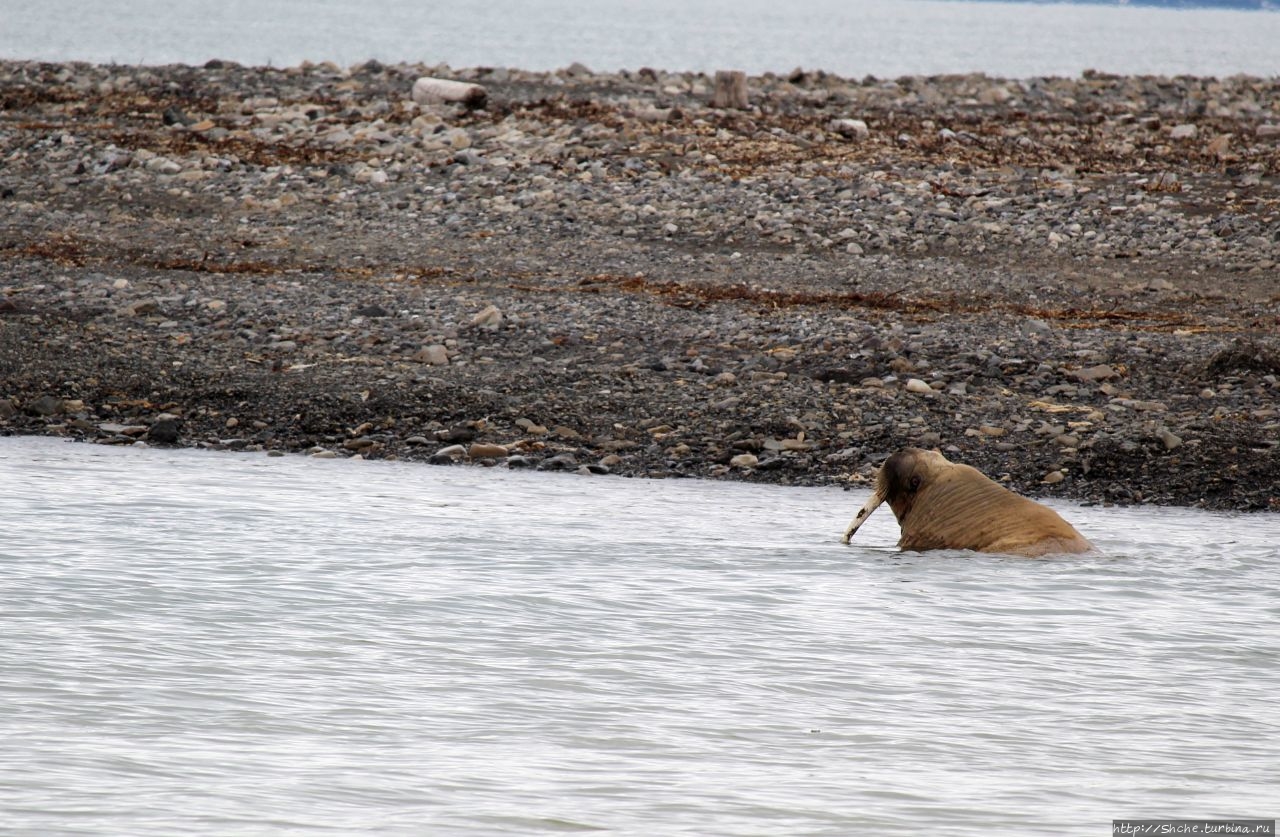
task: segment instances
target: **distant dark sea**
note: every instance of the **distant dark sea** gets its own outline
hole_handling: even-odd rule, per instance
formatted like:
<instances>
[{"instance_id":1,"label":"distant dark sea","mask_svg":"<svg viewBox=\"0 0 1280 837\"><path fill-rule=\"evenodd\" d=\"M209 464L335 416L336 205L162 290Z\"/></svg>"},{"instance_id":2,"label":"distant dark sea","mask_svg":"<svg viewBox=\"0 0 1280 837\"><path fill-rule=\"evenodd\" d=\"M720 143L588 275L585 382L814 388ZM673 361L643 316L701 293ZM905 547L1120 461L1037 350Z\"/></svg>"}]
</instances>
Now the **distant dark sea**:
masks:
<instances>
[{"instance_id":1,"label":"distant dark sea","mask_svg":"<svg viewBox=\"0 0 1280 837\"><path fill-rule=\"evenodd\" d=\"M415 0L136 0L125 3L88 3L83 0L0 0L0 58L135 64L200 64L215 58L251 65L291 66L306 61L330 61L347 66L368 60L552 70L578 62L598 71L651 67L664 70L788 72L795 68L820 69L852 77L979 72L1006 77L1077 76L1087 69L1124 74L1223 76L1237 74L1280 76L1280 12L1262 11L1280 0L1138 0L1082 3L975 0L487 0L483 2Z\"/></svg>"},{"instance_id":2,"label":"distant dark sea","mask_svg":"<svg viewBox=\"0 0 1280 837\"><path fill-rule=\"evenodd\" d=\"M1080 4L1122 6L1140 6L1173 9L1229 9L1247 11L1271 11L1280 10L1280 1L1276 0L997 0L1001 2L1011 2L1041 4L1049 3L1058 4ZM969 0L956 0L960 2L969 2Z\"/></svg>"},{"instance_id":3,"label":"distant dark sea","mask_svg":"<svg viewBox=\"0 0 1280 837\"><path fill-rule=\"evenodd\" d=\"M1156 7L1189 9L1194 8L1207 8L1234 9L1252 11L1280 10L1280 5L1270 0L1109 0L1119 5L1152 6Z\"/></svg>"}]
</instances>

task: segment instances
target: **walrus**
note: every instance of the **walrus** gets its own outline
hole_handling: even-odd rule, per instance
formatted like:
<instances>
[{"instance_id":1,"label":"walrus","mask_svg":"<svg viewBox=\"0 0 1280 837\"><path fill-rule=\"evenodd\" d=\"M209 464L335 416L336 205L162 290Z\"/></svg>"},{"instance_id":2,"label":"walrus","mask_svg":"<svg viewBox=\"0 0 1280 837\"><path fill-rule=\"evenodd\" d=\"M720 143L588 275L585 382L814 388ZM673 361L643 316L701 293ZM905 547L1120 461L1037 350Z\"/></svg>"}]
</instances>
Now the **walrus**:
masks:
<instances>
[{"instance_id":1,"label":"walrus","mask_svg":"<svg viewBox=\"0 0 1280 837\"><path fill-rule=\"evenodd\" d=\"M951 462L938 452L907 447L889 457L878 472L875 491L848 526L843 539L846 544L874 510L887 500L902 530L898 546L903 550L960 549L1034 557L1057 553L1082 553L1094 547L1053 510L1000 486L971 466Z\"/></svg>"}]
</instances>

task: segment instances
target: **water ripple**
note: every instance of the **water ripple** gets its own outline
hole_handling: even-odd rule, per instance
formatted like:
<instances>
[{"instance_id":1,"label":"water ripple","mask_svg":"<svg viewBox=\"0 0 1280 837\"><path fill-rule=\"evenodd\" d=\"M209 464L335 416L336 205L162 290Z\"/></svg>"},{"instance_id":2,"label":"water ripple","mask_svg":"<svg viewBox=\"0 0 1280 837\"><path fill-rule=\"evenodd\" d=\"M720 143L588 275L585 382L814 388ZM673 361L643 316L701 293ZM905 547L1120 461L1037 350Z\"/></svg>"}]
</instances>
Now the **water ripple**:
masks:
<instances>
[{"instance_id":1,"label":"water ripple","mask_svg":"<svg viewBox=\"0 0 1280 837\"><path fill-rule=\"evenodd\" d=\"M892 516L872 518L849 549L837 537L862 496L838 491L532 475L398 465L111 449L0 439L0 683L0 821L19 832L170 834L380 833L513 834L607 831L618 834L1076 834L1101 830L1113 816L1265 816L1280 780L1272 743L1280 729L1280 613L1269 584L1277 554L1274 519L1172 510L1062 509L1102 547L1102 554L1041 561L963 553L897 554Z\"/></svg>"}]
</instances>

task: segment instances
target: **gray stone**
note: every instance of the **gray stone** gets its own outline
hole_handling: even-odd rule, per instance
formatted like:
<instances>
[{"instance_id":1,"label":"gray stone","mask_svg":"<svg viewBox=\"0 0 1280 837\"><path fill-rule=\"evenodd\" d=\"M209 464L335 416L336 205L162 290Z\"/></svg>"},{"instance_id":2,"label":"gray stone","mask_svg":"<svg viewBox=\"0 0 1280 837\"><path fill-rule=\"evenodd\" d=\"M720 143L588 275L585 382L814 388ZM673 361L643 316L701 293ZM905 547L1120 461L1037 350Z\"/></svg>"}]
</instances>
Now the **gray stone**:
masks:
<instances>
[{"instance_id":1,"label":"gray stone","mask_svg":"<svg viewBox=\"0 0 1280 837\"><path fill-rule=\"evenodd\" d=\"M148 315L158 312L160 308L159 301L153 298L149 298L134 302L121 308L119 313L124 316L133 317Z\"/></svg>"},{"instance_id":2,"label":"gray stone","mask_svg":"<svg viewBox=\"0 0 1280 837\"><path fill-rule=\"evenodd\" d=\"M174 106L170 106L163 111L162 116L162 123L167 126L172 126L176 125L185 126L193 124L196 121L178 107Z\"/></svg>"},{"instance_id":3,"label":"gray stone","mask_svg":"<svg viewBox=\"0 0 1280 837\"><path fill-rule=\"evenodd\" d=\"M1101 364L1069 372L1069 376L1083 382L1095 382L1111 380L1119 377L1119 373L1112 367L1106 364Z\"/></svg>"},{"instance_id":4,"label":"gray stone","mask_svg":"<svg viewBox=\"0 0 1280 837\"><path fill-rule=\"evenodd\" d=\"M26 411L30 414L43 417L51 417L63 411L63 400L49 395L44 395L26 405Z\"/></svg>"},{"instance_id":5,"label":"gray stone","mask_svg":"<svg viewBox=\"0 0 1280 837\"><path fill-rule=\"evenodd\" d=\"M146 435L147 440L153 444L168 445L178 444L180 432L180 421L173 418L168 418L153 422Z\"/></svg>"},{"instance_id":6,"label":"gray stone","mask_svg":"<svg viewBox=\"0 0 1280 837\"><path fill-rule=\"evenodd\" d=\"M473 441L477 434L476 428L472 424L463 422L448 429L437 432L436 435L439 440L459 445Z\"/></svg>"},{"instance_id":7,"label":"gray stone","mask_svg":"<svg viewBox=\"0 0 1280 837\"><path fill-rule=\"evenodd\" d=\"M1156 401L1149 401L1125 398L1111 398L1109 405L1118 406L1140 412L1166 412L1168 408L1165 403Z\"/></svg>"},{"instance_id":8,"label":"gray stone","mask_svg":"<svg viewBox=\"0 0 1280 837\"><path fill-rule=\"evenodd\" d=\"M553 456L543 460L538 464L537 469L541 471L549 471L576 470L578 464L576 459L571 453L565 452Z\"/></svg>"},{"instance_id":9,"label":"gray stone","mask_svg":"<svg viewBox=\"0 0 1280 837\"><path fill-rule=\"evenodd\" d=\"M461 444L452 444L439 449L432 457L433 462L440 458L446 458L452 461L465 457L467 453L467 448Z\"/></svg>"}]
</instances>

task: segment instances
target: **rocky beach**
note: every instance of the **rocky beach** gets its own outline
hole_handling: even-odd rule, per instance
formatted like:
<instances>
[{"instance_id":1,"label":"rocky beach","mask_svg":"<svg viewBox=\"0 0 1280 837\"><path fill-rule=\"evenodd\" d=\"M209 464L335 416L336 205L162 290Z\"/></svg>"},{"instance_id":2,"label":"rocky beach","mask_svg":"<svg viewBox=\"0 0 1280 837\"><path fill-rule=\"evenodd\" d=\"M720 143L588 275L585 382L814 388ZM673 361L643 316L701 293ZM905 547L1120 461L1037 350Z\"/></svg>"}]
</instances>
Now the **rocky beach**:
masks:
<instances>
[{"instance_id":1,"label":"rocky beach","mask_svg":"<svg viewBox=\"0 0 1280 837\"><path fill-rule=\"evenodd\" d=\"M104 444L146 444L620 474L862 486L890 452L907 445L936 448L1031 496L1243 510L1280 509L1280 79L1084 76L1012 80L967 76L848 79L806 70L746 79L746 102L718 102L714 77L649 69L603 74L577 65L552 73L420 65L139 67L0 61L0 433L56 435ZM413 93L422 77L476 84L460 102Z\"/></svg>"}]
</instances>

